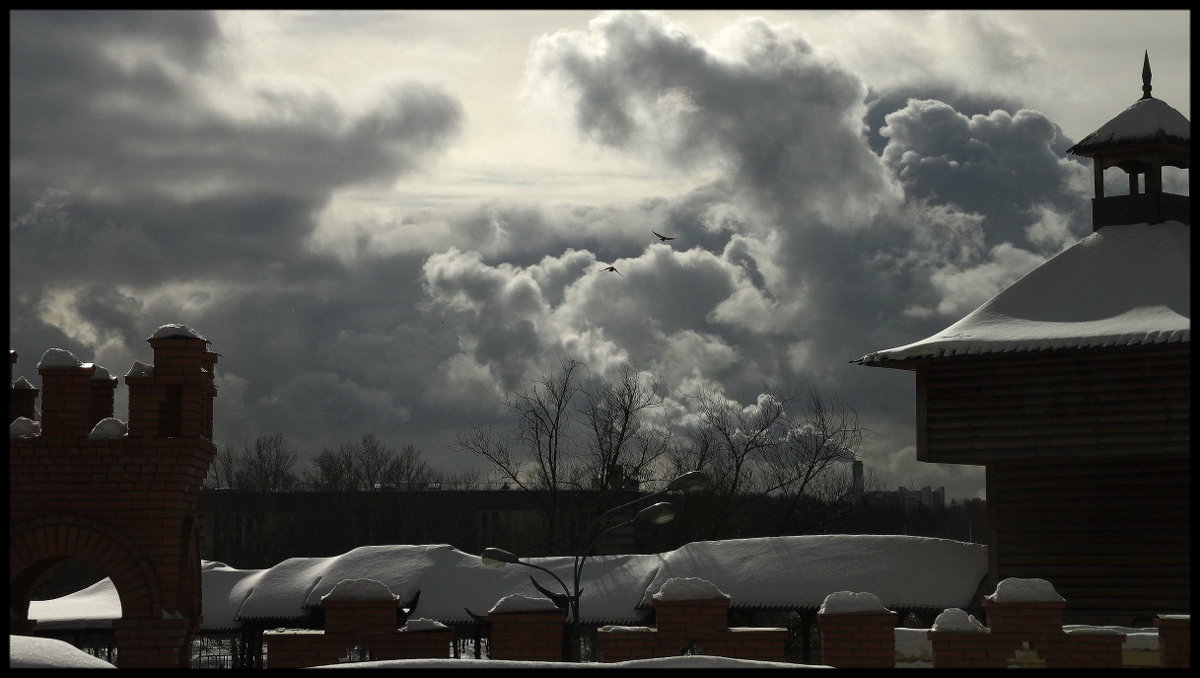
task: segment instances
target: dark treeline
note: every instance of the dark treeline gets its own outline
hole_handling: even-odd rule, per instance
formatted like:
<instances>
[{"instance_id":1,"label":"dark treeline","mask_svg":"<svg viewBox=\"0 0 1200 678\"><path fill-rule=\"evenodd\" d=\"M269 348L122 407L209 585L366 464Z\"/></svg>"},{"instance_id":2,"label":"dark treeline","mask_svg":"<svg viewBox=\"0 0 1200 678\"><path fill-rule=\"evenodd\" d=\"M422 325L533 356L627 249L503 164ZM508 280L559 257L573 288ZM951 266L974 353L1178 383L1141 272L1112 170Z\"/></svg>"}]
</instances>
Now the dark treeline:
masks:
<instances>
[{"instance_id":1,"label":"dark treeline","mask_svg":"<svg viewBox=\"0 0 1200 678\"><path fill-rule=\"evenodd\" d=\"M283 433L264 434L238 448L228 445L219 450L205 482L205 487L211 489L231 489L253 492L324 491L367 491L398 488L415 489L441 485L472 489L480 487L479 472L449 473L432 466L424 459L422 451L410 444L396 450L383 443L373 433L367 432L357 439L342 444L335 449L324 448L305 466L298 465L299 452Z\"/></svg>"}]
</instances>

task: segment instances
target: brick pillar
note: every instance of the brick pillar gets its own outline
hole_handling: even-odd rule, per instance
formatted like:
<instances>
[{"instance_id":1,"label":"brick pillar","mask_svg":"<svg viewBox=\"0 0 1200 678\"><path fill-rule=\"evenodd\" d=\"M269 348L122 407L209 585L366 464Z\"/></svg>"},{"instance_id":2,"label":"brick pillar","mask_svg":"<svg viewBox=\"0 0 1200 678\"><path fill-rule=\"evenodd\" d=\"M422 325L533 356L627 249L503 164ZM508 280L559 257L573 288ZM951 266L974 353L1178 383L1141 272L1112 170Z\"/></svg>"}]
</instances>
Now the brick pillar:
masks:
<instances>
[{"instance_id":1,"label":"brick pillar","mask_svg":"<svg viewBox=\"0 0 1200 678\"><path fill-rule=\"evenodd\" d=\"M151 438L159 436L158 413L159 394L154 389L153 366L136 361L124 378L128 389L128 438Z\"/></svg>"},{"instance_id":2,"label":"brick pillar","mask_svg":"<svg viewBox=\"0 0 1200 678\"><path fill-rule=\"evenodd\" d=\"M1063 635L1063 613L1066 603L1062 601L1001 602L985 598L983 602L987 625L994 639L1009 638L1014 640L1027 641L1046 639L1057 639Z\"/></svg>"},{"instance_id":3,"label":"brick pillar","mask_svg":"<svg viewBox=\"0 0 1200 678\"><path fill-rule=\"evenodd\" d=\"M86 438L96 422L90 420L91 381L95 368L90 364L86 366L76 360L77 365L71 366L63 363L64 355L75 358L65 351L51 355L53 351L61 351L56 349L49 349L37 368L43 384L41 430L42 438Z\"/></svg>"},{"instance_id":4,"label":"brick pillar","mask_svg":"<svg viewBox=\"0 0 1200 678\"><path fill-rule=\"evenodd\" d=\"M185 619L121 619L113 621L113 632L118 650L118 664L120 669L135 668L190 668L186 641L189 622Z\"/></svg>"},{"instance_id":5,"label":"brick pillar","mask_svg":"<svg viewBox=\"0 0 1200 678\"><path fill-rule=\"evenodd\" d=\"M839 668L895 668L895 637L896 613L892 611L881 612L834 614L824 613L818 614L823 664Z\"/></svg>"},{"instance_id":6,"label":"brick pillar","mask_svg":"<svg viewBox=\"0 0 1200 678\"><path fill-rule=\"evenodd\" d=\"M201 411L200 430L201 436L207 439L212 439L214 415L214 401L217 395L217 388L213 382L215 377L215 365L220 357L217 353L207 351L202 355L201 364L206 373L207 384L206 395L201 397Z\"/></svg>"},{"instance_id":7,"label":"brick pillar","mask_svg":"<svg viewBox=\"0 0 1200 678\"><path fill-rule=\"evenodd\" d=\"M542 661L564 661L566 618L562 610L494 612L489 613L490 630L489 637L489 654L492 659Z\"/></svg>"},{"instance_id":8,"label":"brick pillar","mask_svg":"<svg viewBox=\"0 0 1200 678\"><path fill-rule=\"evenodd\" d=\"M1155 621L1155 625L1159 632L1160 668L1190 668L1190 615L1160 615Z\"/></svg>"},{"instance_id":9,"label":"brick pillar","mask_svg":"<svg viewBox=\"0 0 1200 678\"><path fill-rule=\"evenodd\" d=\"M688 600L666 600L652 599L655 616L655 626L660 634L668 634L692 632L723 631L728 630L728 612L730 605L730 598L719 598Z\"/></svg>"},{"instance_id":10,"label":"brick pillar","mask_svg":"<svg viewBox=\"0 0 1200 678\"><path fill-rule=\"evenodd\" d=\"M12 384L10 392L10 423L20 417L24 417L34 421L38 419L36 412L36 402L39 391L26 379L22 377Z\"/></svg>"},{"instance_id":11,"label":"brick pillar","mask_svg":"<svg viewBox=\"0 0 1200 678\"><path fill-rule=\"evenodd\" d=\"M321 605L324 612L324 629L327 634L396 633L398 629L397 624L398 601L394 598L361 600L341 599L323 600Z\"/></svg>"},{"instance_id":12,"label":"brick pillar","mask_svg":"<svg viewBox=\"0 0 1200 678\"><path fill-rule=\"evenodd\" d=\"M208 341L195 335L188 336L180 334L161 336L155 335L148 340L154 350L154 385L158 402L158 434L164 437L211 438L211 431L205 431L206 425L211 430L211 415L205 416L212 406L212 374L202 367L215 361L215 354L206 351Z\"/></svg>"},{"instance_id":13,"label":"brick pillar","mask_svg":"<svg viewBox=\"0 0 1200 678\"><path fill-rule=\"evenodd\" d=\"M118 384L118 380L112 377L106 369L99 365L95 365L95 371L91 380L91 388L89 396L89 418L93 421L93 426L100 421L113 416L115 390Z\"/></svg>"}]
</instances>

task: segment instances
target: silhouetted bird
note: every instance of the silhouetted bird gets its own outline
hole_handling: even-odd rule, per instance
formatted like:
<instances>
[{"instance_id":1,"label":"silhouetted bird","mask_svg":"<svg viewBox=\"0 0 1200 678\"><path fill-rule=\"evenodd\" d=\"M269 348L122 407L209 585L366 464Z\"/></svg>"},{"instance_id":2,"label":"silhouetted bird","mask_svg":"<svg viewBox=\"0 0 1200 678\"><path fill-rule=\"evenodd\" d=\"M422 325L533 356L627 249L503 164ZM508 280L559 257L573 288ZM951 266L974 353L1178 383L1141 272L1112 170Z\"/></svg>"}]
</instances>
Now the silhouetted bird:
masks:
<instances>
[{"instance_id":1,"label":"silhouetted bird","mask_svg":"<svg viewBox=\"0 0 1200 678\"><path fill-rule=\"evenodd\" d=\"M652 231L652 233L660 239L660 242L664 242L676 239L675 237L670 237L662 235L656 232Z\"/></svg>"},{"instance_id":2,"label":"silhouetted bird","mask_svg":"<svg viewBox=\"0 0 1200 678\"><path fill-rule=\"evenodd\" d=\"M606 268L602 270L612 272L619 274L617 275L623 275L615 268L617 267L611 265Z\"/></svg>"}]
</instances>

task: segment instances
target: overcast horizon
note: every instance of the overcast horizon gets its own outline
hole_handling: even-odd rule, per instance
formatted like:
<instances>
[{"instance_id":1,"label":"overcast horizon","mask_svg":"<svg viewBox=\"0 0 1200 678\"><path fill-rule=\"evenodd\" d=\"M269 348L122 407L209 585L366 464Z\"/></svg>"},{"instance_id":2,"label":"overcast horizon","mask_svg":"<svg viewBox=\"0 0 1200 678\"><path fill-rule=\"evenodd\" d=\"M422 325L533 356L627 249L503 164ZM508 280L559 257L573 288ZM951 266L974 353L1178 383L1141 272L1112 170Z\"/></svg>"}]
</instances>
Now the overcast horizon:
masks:
<instances>
[{"instance_id":1,"label":"overcast horizon","mask_svg":"<svg viewBox=\"0 0 1200 678\"><path fill-rule=\"evenodd\" d=\"M135 360L152 361L146 338L161 324L186 323L218 352L214 443L240 446L260 434L281 433L308 459L370 431L394 449L416 444L432 467L453 472L481 464L453 446L458 430L506 422L502 398L572 356L603 377L631 361L664 388L663 425L680 426L695 406L683 395L711 389L748 406L765 386L811 388L851 405L869 430L860 457L886 488L945 486L947 499L983 496L983 469L915 461L915 374L851 363L865 353L916 342L949 326L1021 276L1091 232L1092 166L1064 151L1140 98L1143 53L1149 51L1155 95L1190 119L1190 12L1186 11L288 11L19 11L10 11L10 347L21 355L13 373L41 387L35 364L47 348L63 348L122 377ZM1186 177L1170 174L1167 190L1187 194ZM128 416L124 383L117 390L116 417Z\"/></svg>"}]
</instances>

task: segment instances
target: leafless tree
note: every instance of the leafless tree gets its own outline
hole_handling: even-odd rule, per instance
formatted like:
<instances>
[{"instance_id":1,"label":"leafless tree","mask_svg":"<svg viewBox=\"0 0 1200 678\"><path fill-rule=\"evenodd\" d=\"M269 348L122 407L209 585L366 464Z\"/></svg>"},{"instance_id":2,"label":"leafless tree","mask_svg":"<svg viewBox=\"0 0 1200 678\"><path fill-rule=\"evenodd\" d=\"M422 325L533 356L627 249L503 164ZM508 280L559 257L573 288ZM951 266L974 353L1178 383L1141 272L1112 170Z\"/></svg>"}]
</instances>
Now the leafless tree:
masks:
<instances>
[{"instance_id":1,"label":"leafless tree","mask_svg":"<svg viewBox=\"0 0 1200 678\"><path fill-rule=\"evenodd\" d=\"M714 486L703 503L693 511L691 525L677 525L675 529L706 540L750 535L746 531L764 534L802 533L818 528L831 519L829 508L850 489L850 463L855 458L865 430L858 422L856 411L839 401L829 401L815 391L802 399L793 392L768 388L748 407L712 391L691 395L699 423L687 432L687 443L676 448L670 458L675 471L698 469L708 473ZM771 525L757 518L752 526L745 525L749 507L770 502Z\"/></svg>"},{"instance_id":2,"label":"leafless tree","mask_svg":"<svg viewBox=\"0 0 1200 678\"><path fill-rule=\"evenodd\" d=\"M606 490L620 490L636 484L638 480L644 477L653 463L666 452L668 437L666 433L651 426L646 417L648 411L661 406L664 398L657 393L656 384L643 384L639 370L633 364L625 364L619 368L616 380L585 391L586 399L581 414L589 433L587 467L595 473L593 487Z\"/></svg>"},{"instance_id":3,"label":"leafless tree","mask_svg":"<svg viewBox=\"0 0 1200 678\"><path fill-rule=\"evenodd\" d=\"M353 447L353 467L359 489L369 491L381 488L384 475L394 458L394 453L372 433L364 433Z\"/></svg>"},{"instance_id":4,"label":"leafless tree","mask_svg":"<svg viewBox=\"0 0 1200 678\"><path fill-rule=\"evenodd\" d=\"M240 451L227 444L217 456L213 464L216 477L216 486L224 488L263 492L285 491L293 488L299 480L295 470L298 454L281 433L259 435L252 443L245 443Z\"/></svg>"},{"instance_id":5,"label":"leafless tree","mask_svg":"<svg viewBox=\"0 0 1200 678\"><path fill-rule=\"evenodd\" d=\"M382 486L402 489L421 489L437 481L439 475L423 460L421 451L411 444L407 444L399 452L390 458L382 476Z\"/></svg>"},{"instance_id":6,"label":"leafless tree","mask_svg":"<svg viewBox=\"0 0 1200 678\"><path fill-rule=\"evenodd\" d=\"M349 443L341 445L337 450L325 448L310 462L310 466L303 471L302 476L307 487L316 491L353 491L358 489L354 468L354 447Z\"/></svg>"},{"instance_id":7,"label":"leafless tree","mask_svg":"<svg viewBox=\"0 0 1200 678\"><path fill-rule=\"evenodd\" d=\"M562 548L558 526L560 492L565 489L563 481L578 479L572 470L564 444L568 436L571 401L579 391L577 380L584 364L573 358L562 359L557 372L544 374L525 391L510 394L504 402L516 419L515 428L507 433L478 428L460 434L456 442L460 448L488 461L500 477L534 496L545 522L546 547L552 552Z\"/></svg>"},{"instance_id":8,"label":"leafless tree","mask_svg":"<svg viewBox=\"0 0 1200 678\"><path fill-rule=\"evenodd\" d=\"M489 462L497 480L532 494L545 523L545 547L548 553L559 554L578 551L590 535L563 522L563 516L569 513L577 516L597 515L613 505L615 494L635 488L667 448L667 433L650 426L647 415L653 408L660 407L663 400L652 384L643 383L639 370L633 365L622 366L612 382L586 377L584 363L570 357L561 361L556 372L544 374L525 391L512 394L505 401L515 419L515 427L506 433L478 427L459 436L457 446ZM565 501L570 492L571 504Z\"/></svg>"}]
</instances>

